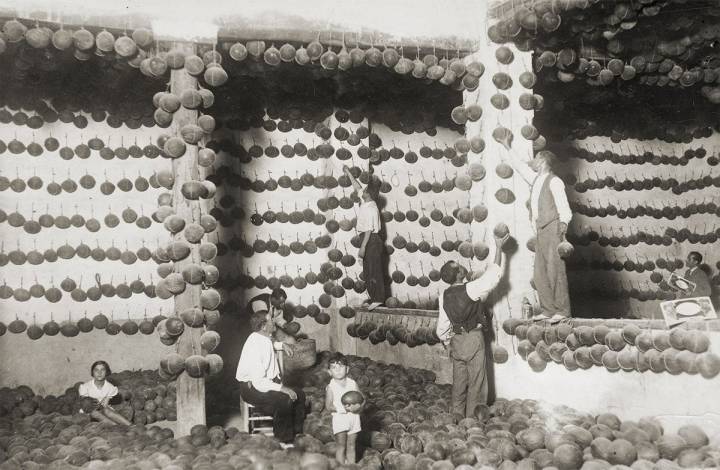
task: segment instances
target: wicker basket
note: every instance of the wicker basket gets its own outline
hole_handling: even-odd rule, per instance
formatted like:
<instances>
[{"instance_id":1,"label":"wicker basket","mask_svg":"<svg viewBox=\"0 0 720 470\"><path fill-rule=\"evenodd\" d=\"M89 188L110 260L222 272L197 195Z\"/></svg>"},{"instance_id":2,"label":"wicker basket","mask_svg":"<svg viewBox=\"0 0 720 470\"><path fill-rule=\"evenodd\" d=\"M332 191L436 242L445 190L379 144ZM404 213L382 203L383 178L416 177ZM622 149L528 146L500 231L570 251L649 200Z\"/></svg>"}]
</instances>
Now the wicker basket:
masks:
<instances>
[{"instance_id":1,"label":"wicker basket","mask_svg":"<svg viewBox=\"0 0 720 470\"><path fill-rule=\"evenodd\" d=\"M316 364L316 342L312 339L302 339L295 344L291 345L294 351L293 357L289 357L287 353L283 352L283 363L285 371L288 372L308 369Z\"/></svg>"}]
</instances>

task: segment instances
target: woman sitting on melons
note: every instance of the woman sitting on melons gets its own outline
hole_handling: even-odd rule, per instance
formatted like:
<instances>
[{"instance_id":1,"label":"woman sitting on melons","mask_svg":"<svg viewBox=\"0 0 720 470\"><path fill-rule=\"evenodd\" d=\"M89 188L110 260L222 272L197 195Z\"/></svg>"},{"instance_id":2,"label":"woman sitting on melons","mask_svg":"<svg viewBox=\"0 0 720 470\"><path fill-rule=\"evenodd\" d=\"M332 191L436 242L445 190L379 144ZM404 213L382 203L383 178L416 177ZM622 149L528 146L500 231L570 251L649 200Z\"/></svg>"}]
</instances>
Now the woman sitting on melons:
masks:
<instances>
[{"instance_id":1,"label":"woman sitting on melons","mask_svg":"<svg viewBox=\"0 0 720 470\"><path fill-rule=\"evenodd\" d=\"M107 376L111 373L110 368L107 362L101 360L93 363L91 367L91 375L93 379L80 385L78 390L80 397L88 398L83 405L83 411L89 413L92 418L98 421L113 424L117 424L130 425L131 424L126 418L115 411L110 405L110 400L118 394L118 388L107 380Z\"/></svg>"}]
</instances>

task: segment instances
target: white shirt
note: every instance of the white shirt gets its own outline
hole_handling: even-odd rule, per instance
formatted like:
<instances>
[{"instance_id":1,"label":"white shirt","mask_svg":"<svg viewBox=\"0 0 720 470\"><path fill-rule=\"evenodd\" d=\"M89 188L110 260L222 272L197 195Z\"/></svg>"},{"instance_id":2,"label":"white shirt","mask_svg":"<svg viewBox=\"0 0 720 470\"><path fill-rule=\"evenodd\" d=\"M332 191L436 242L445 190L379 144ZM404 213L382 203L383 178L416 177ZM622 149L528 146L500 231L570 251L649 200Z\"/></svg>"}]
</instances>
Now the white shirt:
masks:
<instances>
[{"instance_id":1,"label":"white shirt","mask_svg":"<svg viewBox=\"0 0 720 470\"><path fill-rule=\"evenodd\" d=\"M542 188L547 178L551 177L549 188L553 197L559 216L559 221L568 225L572 218L572 212L569 205L565 191L565 186L560 178L549 173L537 174L528 167L524 165L518 165L517 170L526 181L531 184L530 206L533 228L536 228L537 217L539 209L539 201Z\"/></svg>"},{"instance_id":2,"label":"white shirt","mask_svg":"<svg viewBox=\"0 0 720 470\"><path fill-rule=\"evenodd\" d=\"M356 224L356 229L358 233L369 232L376 233L380 232L381 225L379 209L375 201L361 202Z\"/></svg>"},{"instance_id":3,"label":"white shirt","mask_svg":"<svg viewBox=\"0 0 720 470\"><path fill-rule=\"evenodd\" d=\"M497 286L502 276L502 268L493 262L479 278L464 284L468 296L474 301L485 300L493 289ZM436 333L440 340L446 343L452 335L452 325L444 309L443 301L444 299L444 290L439 297L439 310L436 329Z\"/></svg>"},{"instance_id":4,"label":"white shirt","mask_svg":"<svg viewBox=\"0 0 720 470\"><path fill-rule=\"evenodd\" d=\"M349 377L346 377L344 386L338 381L332 378L327 386L333 394L333 404L336 410L335 412L341 414L345 414L347 413L343 404L342 403L342 396L349 391L359 391L357 384L354 380Z\"/></svg>"},{"instance_id":5,"label":"white shirt","mask_svg":"<svg viewBox=\"0 0 720 470\"><path fill-rule=\"evenodd\" d=\"M90 380L89 382L83 383L79 386L78 390L79 396L89 397L101 401L106 398L110 398L118 394L118 388L116 387L106 380L101 388L97 387L94 380Z\"/></svg>"},{"instance_id":6,"label":"white shirt","mask_svg":"<svg viewBox=\"0 0 720 470\"><path fill-rule=\"evenodd\" d=\"M279 391L283 385L273 382L274 378L278 377L280 372L275 351L278 344L282 347L282 343L273 343L271 339L254 331L248 337L243 347L237 369L236 374L236 379L240 382L251 382L254 388L261 392Z\"/></svg>"}]
</instances>

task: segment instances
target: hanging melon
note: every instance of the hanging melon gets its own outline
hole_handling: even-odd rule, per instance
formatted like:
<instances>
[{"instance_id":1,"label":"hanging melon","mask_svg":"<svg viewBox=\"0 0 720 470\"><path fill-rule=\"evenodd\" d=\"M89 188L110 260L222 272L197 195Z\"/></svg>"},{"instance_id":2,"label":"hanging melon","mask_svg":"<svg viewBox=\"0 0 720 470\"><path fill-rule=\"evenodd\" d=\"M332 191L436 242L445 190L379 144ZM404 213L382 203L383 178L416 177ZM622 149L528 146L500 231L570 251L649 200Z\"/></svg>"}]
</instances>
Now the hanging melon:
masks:
<instances>
[{"instance_id":1,"label":"hanging melon","mask_svg":"<svg viewBox=\"0 0 720 470\"><path fill-rule=\"evenodd\" d=\"M226 83L228 79L228 74L221 66L217 65L216 66L212 66L206 69L204 76L205 82L214 87L219 87Z\"/></svg>"}]
</instances>

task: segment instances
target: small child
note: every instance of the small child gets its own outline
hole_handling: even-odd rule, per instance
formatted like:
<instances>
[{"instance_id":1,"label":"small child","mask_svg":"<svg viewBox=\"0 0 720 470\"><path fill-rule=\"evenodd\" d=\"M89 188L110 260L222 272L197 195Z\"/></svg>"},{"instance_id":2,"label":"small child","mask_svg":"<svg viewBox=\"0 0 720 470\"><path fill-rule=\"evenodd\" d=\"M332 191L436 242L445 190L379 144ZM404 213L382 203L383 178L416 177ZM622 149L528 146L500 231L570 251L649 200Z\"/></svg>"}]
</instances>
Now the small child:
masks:
<instances>
[{"instance_id":1,"label":"small child","mask_svg":"<svg viewBox=\"0 0 720 470\"><path fill-rule=\"evenodd\" d=\"M356 382L347 376L348 370L348 363L346 357L338 352L330 356L328 367L332 378L326 389L325 408L332 413L332 423L333 433L337 444L336 459L340 464L354 464L356 457L356 442L357 434L361 429L361 423L359 414L362 404L352 403L347 405L343 404L343 397L346 393L351 391L360 393Z\"/></svg>"},{"instance_id":2,"label":"small child","mask_svg":"<svg viewBox=\"0 0 720 470\"><path fill-rule=\"evenodd\" d=\"M81 397L88 397L98 402L96 408L90 412L90 416L98 421L114 424L130 425L131 423L124 417L115 411L109 404L110 399L118 394L118 388L105 379L111 373L110 368L107 362L101 360L94 362L91 366L91 375L94 379L80 385L78 392Z\"/></svg>"}]
</instances>

